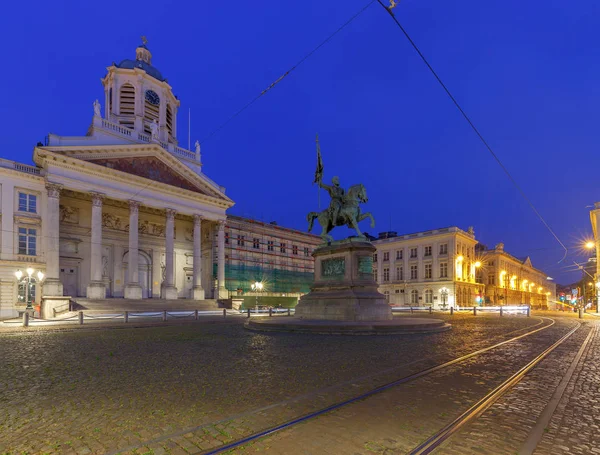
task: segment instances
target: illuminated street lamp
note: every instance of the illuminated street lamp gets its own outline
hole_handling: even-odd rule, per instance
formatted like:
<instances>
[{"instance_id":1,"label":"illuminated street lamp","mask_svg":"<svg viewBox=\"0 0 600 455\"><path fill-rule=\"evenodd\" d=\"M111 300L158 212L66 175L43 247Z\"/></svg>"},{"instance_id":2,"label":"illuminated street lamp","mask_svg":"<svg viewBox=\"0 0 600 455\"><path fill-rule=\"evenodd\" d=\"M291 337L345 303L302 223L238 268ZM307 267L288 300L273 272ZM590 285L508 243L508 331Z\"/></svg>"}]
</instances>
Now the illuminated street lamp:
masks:
<instances>
[{"instance_id":1,"label":"illuminated street lamp","mask_svg":"<svg viewBox=\"0 0 600 455\"><path fill-rule=\"evenodd\" d=\"M255 296L255 309L258 314L258 292L262 291L264 287L263 283L258 281L256 282L251 284L251 289L256 293Z\"/></svg>"},{"instance_id":2,"label":"illuminated street lamp","mask_svg":"<svg viewBox=\"0 0 600 455\"><path fill-rule=\"evenodd\" d=\"M585 246L586 249L594 249L595 247L595 243L591 241L587 241L584 246Z\"/></svg>"},{"instance_id":3,"label":"illuminated street lamp","mask_svg":"<svg viewBox=\"0 0 600 455\"><path fill-rule=\"evenodd\" d=\"M440 292L442 300L442 307L445 309L447 302L448 293L449 293L448 289L446 287L442 287L444 288L441 288L439 292ZM600 286L600 283L599 284Z\"/></svg>"},{"instance_id":4,"label":"illuminated street lamp","mask_svg":"<svg viewBox=\"0 0 600 455\"><path fill-rule=\"evenodd\" d=\"M31 295L31 282L32 276L36 271L30 267L26 269L26 273L25 277L21 270L17 270L15 273L15 277L17 278L17 282L25 284L25 293L26 311L32 311L33 309ZM39 283L41 283L44 277L44 275L41 271L37 271L36 275Z\"/></svg>"}]
</instances>

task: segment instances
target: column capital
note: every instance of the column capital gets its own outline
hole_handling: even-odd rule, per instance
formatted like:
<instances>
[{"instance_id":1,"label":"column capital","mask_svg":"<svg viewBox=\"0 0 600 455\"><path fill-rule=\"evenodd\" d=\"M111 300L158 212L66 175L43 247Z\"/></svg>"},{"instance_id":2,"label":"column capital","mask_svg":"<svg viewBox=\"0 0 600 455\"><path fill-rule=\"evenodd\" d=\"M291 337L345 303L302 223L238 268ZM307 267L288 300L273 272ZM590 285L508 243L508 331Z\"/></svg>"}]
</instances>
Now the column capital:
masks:
<instances>
[{"instance_id":1,"label":"column capital","mask_svg":"<svg viewBox=\"0 0 600 455\"><path fill-rule=\"evenodd\" d=\"M102 207L105 196L103 193L94 192L90 192L90 193L92 200L92 205L98 207Z\"/></svg>"},{"instance_id":2,"label":"column capital","mask_svg":"<svg viewBox=\"0 0 600 455\"><path fill-rule=\"evenodd\" d=\"M194 217L194 226L200 224L204 217L203 216L199 214L195 214Z\"/></svg>"},{"instance_id":3,"label":"column capital","mask_svg":"<svg viewBox=\"0 0 600 455\"><path fill-rule=\"evenodd\" d=\"M60 193L63 187L63 186L59 184L49 183L50 182L46 183L46 190L47 188L48 197L53 198L58 198L60 197Z\"/></svg>"},{"instance_id":4,"label":"column capital","mask_svg":"<svg viewBox=\"0 0 600 455\"><path fill-rule=\"evenodd\" d=\"M138 213L141 202L134 200L130 200L128 201L129 203L130 213Z\"/></svg>"},{"instance_id":5,"label":"column capital","mask_svg":"<svg viewBox=\"0 0 600 455\"><path fill-rule=\"evenodd\" d=\"M173 221L175 216L177 212L176 210L170 208L166 208L166 217L168 221Z\"/></svg>"},{"instance_id":6,"label":"column capital","mask_svg":"<svg viewBox=\"0 0 600 455\"><path fill-rule=\"evenodd\" d=\"M221 232L222 229L223 231L225 227L225 220L218 220L218 228Z\"/></svg>"}]
</instances>

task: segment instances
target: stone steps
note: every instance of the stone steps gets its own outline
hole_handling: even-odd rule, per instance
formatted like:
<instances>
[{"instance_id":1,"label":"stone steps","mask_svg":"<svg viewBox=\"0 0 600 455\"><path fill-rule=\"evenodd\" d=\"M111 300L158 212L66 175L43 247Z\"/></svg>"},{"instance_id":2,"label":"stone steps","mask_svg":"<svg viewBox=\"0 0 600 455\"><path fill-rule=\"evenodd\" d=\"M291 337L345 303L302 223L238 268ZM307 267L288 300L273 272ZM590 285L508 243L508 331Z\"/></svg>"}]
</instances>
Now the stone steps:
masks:
<instances>
[{"instance_id":1,"label":"stone steps","mask_svg":"<svg viewBox=\"0 0 600 455\"><path fill-rule=\"evenodd\" d=\"M115 298L113 299L101 299L95 300L82 298L72 299L73 304L71 309L78 310L99 312L146 311L160 311L167 310L171 311L184 310L217 310L219 307L217 300L211 299L202 300L180 299L166 300L168 299L144 299L140 300Z\"/></svg>"}]
</instances>

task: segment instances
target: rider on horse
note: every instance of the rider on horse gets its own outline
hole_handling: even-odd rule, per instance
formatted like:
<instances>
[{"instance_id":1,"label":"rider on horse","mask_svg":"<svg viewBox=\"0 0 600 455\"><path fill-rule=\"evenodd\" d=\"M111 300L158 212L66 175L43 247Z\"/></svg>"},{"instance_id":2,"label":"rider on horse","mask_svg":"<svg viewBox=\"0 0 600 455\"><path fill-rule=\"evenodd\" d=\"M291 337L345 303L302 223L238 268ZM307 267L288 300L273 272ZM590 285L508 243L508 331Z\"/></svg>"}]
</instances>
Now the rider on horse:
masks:
<instances>
[{"instance_id":1,"label":"rider on horse","mask_svg":"<svg viewBox=\"0 0 600 455\"><path fill-rule=\"evenodd\" d=\"M324 189L328 191L331 199L330 205L328 210L331 217L331 221L332 219L334 224L338 218L341 209L343 204L343 199L345 195L345 191L340 185L339 181L339 177L335 176L332 179L332 184L334 185L328 186L319 181L319 186Z\"/></svg>"}]
</instances>

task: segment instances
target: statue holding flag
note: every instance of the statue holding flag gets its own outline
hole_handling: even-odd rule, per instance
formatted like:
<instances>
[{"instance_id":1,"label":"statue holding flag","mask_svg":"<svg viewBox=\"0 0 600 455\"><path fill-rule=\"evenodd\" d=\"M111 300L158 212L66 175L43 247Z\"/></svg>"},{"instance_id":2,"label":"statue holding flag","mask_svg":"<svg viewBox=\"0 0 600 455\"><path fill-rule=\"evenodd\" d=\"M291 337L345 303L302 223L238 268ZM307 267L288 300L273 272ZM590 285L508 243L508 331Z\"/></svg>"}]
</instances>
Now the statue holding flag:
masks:
<instances>
[{"instance_id":1,"label":"statue holding flag","mask_svg":"<svg viewBox=\"0 0 600 455\"><path fill-rule=\"evenodd\" d=\"M368 202L366 190L362 184L353 185L347 192L340 186L339 177L335 176L332 179L332 185L327 185L322 183L323 171L324 168L319 143L318 134L316 139L317 147L317 166L313 183L317 183L320 188L324 189L328 192L331 199L329 207L325 210L320 212L310 212L307 217L309 224L308 232L312 230L314 220L317 219L323 230L321 236L325 242L334 239L328 234L335 226L347 226L355 230L359 236L363 236L357 223L367 218L371 218L371 227L374 227L375 222L371 213L361 213L359 204Z\"/></svg>"}]
</instances>

